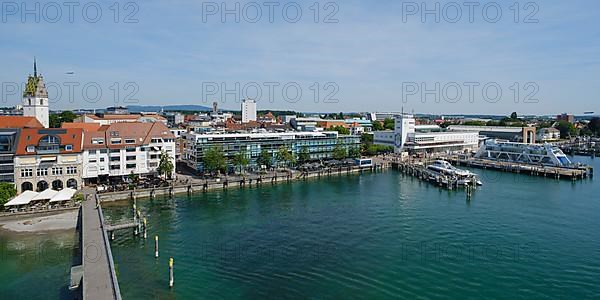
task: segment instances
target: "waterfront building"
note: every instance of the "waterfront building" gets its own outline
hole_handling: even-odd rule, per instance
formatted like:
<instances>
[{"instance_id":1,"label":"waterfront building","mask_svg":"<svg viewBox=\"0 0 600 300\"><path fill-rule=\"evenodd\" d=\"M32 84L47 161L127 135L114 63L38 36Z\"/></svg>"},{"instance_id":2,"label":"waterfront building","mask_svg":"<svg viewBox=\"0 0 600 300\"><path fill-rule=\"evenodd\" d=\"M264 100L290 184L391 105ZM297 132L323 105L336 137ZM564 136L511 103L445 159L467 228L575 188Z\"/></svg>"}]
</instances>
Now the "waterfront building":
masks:
<instances>
[{"instance_id":1,"label":"waterfront building","mask_svg":"<svg viewBox=\"0 0 600 300\"><path fill-rule=\"evenodd\" d=\"M248 99L243 99L241 105L242 123L247 123L251 121L257 121L257 109L256 102L257 101Z\"/></svg>"},{"instance_id":2,"label":"waterfront building","mask_svg":"<svg viewBox=\"0 0 600 300\"><path fill-rule=\"evenodd\" d=\"M175 136L163 123L147 123L137 122L135 123L118 123L102 126L98 131L86 132L83 143L83 177L86 183L95 183L113 178L124 179L132 173L144 177L157 175L160 156L164 150L171 158L175 167L176 149Z\"/></svg>"},{"instance_id":3,"label":"waterfront building","mask_svg":"<svg viewBox=\"0 0 600 300\"><path fill-rule=\"evenodd\" d=\"M479 134L475 132L459 132L437 131L428 131L429 127L424 127L425 130L419 128L420 125L415 125L416 121L412 115L404 114L394 116L395 124L394 130L380 131L374 132L374 143L394 147L396 153L406 152L427 152L425 153L437 152L475 150L479 148Z\"/></svg>"},{"instance_id":4,"label":"waterfront building","mask_svg":"<svg viewBox=\"0 0 600 300\"><path fill-rule=\"evenodd\" d=\"M78 189L82 184L81 176L83 167L82 154L82 145L83 129L65 129L23 128L20 133L14 161L14 168L15 184L18 193L28 190L42 191L50 188L57 190L67 187Z\"/></svg>"},{"instance_id":5,"label":"waterfront building","mask_svg":"<svg viewBox=\"0 0 600 300\"><path fill-rule=\"evenodd\" d=\"M34 59L34 74L29 76L23 94L23 115L26 116L35 117L45 128L49 128L49 118L48 95L43 76L37 74L37 65Z\"/></svg>"},{"instance_id":6,"label":"waterfront building","mask_svg":"<svg viewBox=\"0 0 600 300\"><path fill-rule=\"evenodd\" d=\"M572 163L566 155L556 146L547 143L543 144L532 144L509 142L503 142L496 140L486 140L475 155L476 158L488 159L500 161L504 161L524 163L565 167L572 165Z\"/></svg>"},{"instance_id":7,"label":"waterfront building","mask_svg":"<svg viewBox=\"0 0 600 300\"><path fill-rule=\"evenodd\" d=\"M244 133L222 134L200 134L191 132L183 135L186 140L186 147L183 155L183 159L188 166L200 172L204 172L204 167L203 160L205 151L213 147L220 146L223 150L224 156L230 161L235 155L241 151L247 153L251 166L256 166L256 162L262 150L266 150L273 159L281 146L285 147L296 156L301 152L304 147L307 149L311 160L322 160L332 158L333 149L336 145L340 145L348 150L352 147L360 147L360 137L340 135L334 131L332 132L292 132L270 133Z\"/></svg>"},{"instance_id":8,"label":"waterfront building","mask_svg":"<svg viewBox=\"0 0 600 300\"><path fill-rule=\"evenodd\" d=\"M521 142L525 143L532 144L536 142L536 127L519 127L497 126L480 126L458 125L451 125L446 128L450 131L471 132L475 132L479 134L488 138L499 139L503 139L508 140L514 142Z\"/></svg>"}]
</instances>

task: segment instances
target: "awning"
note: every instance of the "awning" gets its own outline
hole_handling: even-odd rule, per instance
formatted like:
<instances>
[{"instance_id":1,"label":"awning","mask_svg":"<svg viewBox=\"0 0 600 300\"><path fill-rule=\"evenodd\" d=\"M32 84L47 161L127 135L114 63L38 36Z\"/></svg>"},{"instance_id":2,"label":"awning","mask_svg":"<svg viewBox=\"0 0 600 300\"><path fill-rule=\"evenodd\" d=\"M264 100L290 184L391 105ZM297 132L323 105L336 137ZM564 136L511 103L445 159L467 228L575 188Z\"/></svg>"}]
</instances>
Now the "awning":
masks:
<instances>
[{"instance_id":1,"label":"awning","mask_svg":"<svg viewBox=\"0 0 600 300\"><path fill-rule=\"evenodd\" d=\"M25 205L29 203L32 199L38 195L38 193L37 192L29 191L25 191L11 200L5 204L3 205L6 206L16 206Z\"/></svg>"},{"instance_id":2,"label":"awning","mask_svg":"<svg viewBox=\"0 0 600 300\"><path fill-rule=\"evenodd\" d=\"M76 190L71 188L65 188L60 191L53 197L49 200L50 203L59 202L71 200L73 196L76 192Z\"/></svg>"},{"instance_id":3,"label":"awning","mask_svg":"<svg viewBox=\"0 0 600 300\"><path fill-rule=\"evenodd\" d=\"M40 193L32 199L30 200L32 201L49 200L55 196L58 192L58 191L48 188Z\"/></svg>"}]
</instances>

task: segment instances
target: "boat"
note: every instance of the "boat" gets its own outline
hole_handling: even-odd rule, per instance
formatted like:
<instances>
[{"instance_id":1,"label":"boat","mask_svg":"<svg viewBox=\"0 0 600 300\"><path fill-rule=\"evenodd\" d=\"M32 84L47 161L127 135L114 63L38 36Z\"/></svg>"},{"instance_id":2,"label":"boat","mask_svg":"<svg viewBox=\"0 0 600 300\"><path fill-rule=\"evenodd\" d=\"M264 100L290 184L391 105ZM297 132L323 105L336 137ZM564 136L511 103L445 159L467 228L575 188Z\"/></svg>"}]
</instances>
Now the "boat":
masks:
<instances>
[{"instance_id":1,"label":"boat","mask_svg":"<svg viewBox=\"0 0 600 300\"><path fill-rule=\"evenodd\" d=\"M443 160L436 160L431 164L427 166L427 169L443 174L451 175L461 177L471 177L475 175L475 174L470 172L466 170L459 169L453 166L448 162Z\"/></svg>"}]
</instances>

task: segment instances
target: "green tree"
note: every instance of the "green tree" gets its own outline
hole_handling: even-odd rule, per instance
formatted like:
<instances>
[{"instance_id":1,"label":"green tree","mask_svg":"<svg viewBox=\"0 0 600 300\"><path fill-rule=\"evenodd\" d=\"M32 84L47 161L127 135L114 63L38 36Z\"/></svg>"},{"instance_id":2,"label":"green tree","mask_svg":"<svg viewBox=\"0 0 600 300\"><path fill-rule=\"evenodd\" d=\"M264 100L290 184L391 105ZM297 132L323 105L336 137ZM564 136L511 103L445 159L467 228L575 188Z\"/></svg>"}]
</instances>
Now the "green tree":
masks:
<instances>
[{"instance_id":1,"label":"green tree","mask_svg":"<svg viewBox=\"0 0 600 300\"><path fill-rule=\"evenodd\" d=\"M305 163L309 161L310 159L310 154L307 146L305 146L301 148L301 149L298 156L298 161L301 163Z\"/></svg>"},{"instance_id":2,"label":"green tree","mask_svg":"<svg viewBox=\"0 0 600 300\"><path fill-rule=\"evenodd\" d=\"M565 139L570 137L576 134L576 129L573 124L572 124L567 121L562 120L558 122L557 128L560 132L561 138Z\"/></svg>"},{"instance_id":3,"label":"green tree","mask_svg":"<svg viewBox=\"0 0 600 300\"><path fill-rule=\"evenodd\" d=\"M386 118L383 125L384 127L384 129L390 130L394 130L395 125L395 121L394 120L390 118Z\"/></svg>"},{"instance_id":4,"label":"green tree","mask_svg":"<svg viewBox=\"0 0 600 300\"><path fill-rule=\"evenodd\" d=\"M280 163L284 166L288 166L290 164L294 165L295 161L295 158L293 154L284 146L280 146L276 155L276 160L277 158L278 163Z\"/></svg>"},{"instance_id":5,"label":"green tree","mask_svg":"<svg viewBox=\"0 0 600 300\"><path fill-rule=\"evenodd\" d=\"M347 151L345 147L344 147L340 144L336 144L336 146L334 147L332 155L334 159L339 160L341 160L347 157Z\"/></svg>"},{"instance_id":6,"label":"green tree","mask_svg":"<svg viewBox=\"0 0 600 300\"><path fill-rule=\"evenodd\" d=\"M350 147L348 151L348 157L353 158L358 158L362 155L361 154L360 148L356 147Z\"/></svg>"},{"instance_id":7,"label":"green tree","mask_svg":"<svg viewBox=\"0 0 600 300\"><path fill-rule=\"evenodd\" d=\"M337 131L339 134L344 135L348 135L350 134L350 130L342 126L338 125L339 126L333 126L327 129L327 131Z\"/></svg>"},{"instance_id":8,"label":"green tree","mask_svg":"<svg viewBox=\"0 0 600 300\"><path fill-rule=\"evenodd\" d=\"M374 121L372 122L373 130L376 131L380 131L384 130L384 128L382 124L380 124L382 123L378 121Z\"/></svg>"},{"instance_id":9,"label":"green tree","mask_svg":"<svg viewBox=\"0 0 600 300\"><path fill-rule=\"evenodd\" d=\"M167 152L163 151L162 151L160 155L160 159L159 163L158 168L159 175L164 175L169 179L171 179L174 168L173 161L172 163L172 158Z\"/></svg>"},{"instance_id":10,"label":"green tree","mask_svg":"<svg viewBox=\"0 0 600 300\"><path fill-rule=\"evenodd\" d=\"M235 166L239 167L240 173L243 173L243 171L247 166L249 164L249 160L248 156L246 152L242 150L235 154L233 161Z\"/></svg>"},{"instance_id":11,"label":"green tree","mask_svg":"<svg viewBox=\"0 0 600 300\"><path fill-rule=\"evenodd\" d=\"M1 206L8 202L8 200L15 196L17 191L14 185L15 184L3 182L1 183L0 184L0 206Z\"/></svg>"},{"instance_id":12,"label":"green tree","mask_svg":"<svg viewBox=\"0 0 600 300\"><path fill-rule=\"evenodd\" d=\"M344 118L344 116L343 112L341 112L338 114L338 118L341 120L345 119Z\"/></svg>"},{"instance_id":13,"label":"green tree","mask_svg":"<svg viewBox=\"0 0 600 300\"><path fill-rule=\"evenodd\" d=\"M511 119L515 120L518 119L518 116L516 112L512 112L510 116L510 120Z\"/></svg>"},{"instance_id":14,"label":"green tree","mask_svg":"<svg viewBox=\"0 0 600 300\"><path fill-rule=\"evenodd\" d=\"M205 170L212 174L217 173L221 171L224 171L226 167L226 163L222 147L218 145L206 150L204 154L204 160L203 158L204 166Z\"/></svg>"},{"instance_id":15,"label":"green tree","mask_svg":"<svg viewBox=\"0 0 600 300\"><path fill-rule=\"evenodd\" d=\"M60 128L61 126L61 120L59 115L55 114L50 114L49 117L49 126L52 128Z\"/></svg>"},{"instance_id":16,"label":"green tree","mask_svg":"<svg viewBox=\"0 0 600 300\"><path fill-rule=\"evenodd\" d=\"M593 117L588 124L587 127L591 132L594 135L599 136L600 134L600 117Z\"/></svg>"},{"instance_id":17,"label":"green tree","mask_svg":"<svg viewBox=\"0 0 600 300\"><path fill-rule=\"evenodd\" d=\"M77 115L76 115L71 111L64 111L59 115L62 123L66 122L68 123L73 122L76 117L77 119Z\"/></svg>"},{"instance_id":18,"label":"green tree","mask_svg":"<svg viewBox=\"0 0 600 300\"><path fill-rule=\"evenodd\" d=\"M263 165L267 168L271 168L273 164L273 161L272 156L266 149L262 149L260 154L257 160L257 163L262 166Z\"/></svg>"}]
</instances>

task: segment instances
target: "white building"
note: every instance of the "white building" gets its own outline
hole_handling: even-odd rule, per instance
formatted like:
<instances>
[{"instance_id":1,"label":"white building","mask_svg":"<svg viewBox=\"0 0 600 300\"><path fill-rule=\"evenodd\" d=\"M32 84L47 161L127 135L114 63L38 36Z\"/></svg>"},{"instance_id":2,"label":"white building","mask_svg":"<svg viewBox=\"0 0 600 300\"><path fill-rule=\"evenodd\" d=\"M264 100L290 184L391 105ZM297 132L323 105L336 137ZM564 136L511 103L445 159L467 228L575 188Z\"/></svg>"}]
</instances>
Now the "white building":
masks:
<instances>
[{"instance_id":1,"label":"white building","mask_svg":"<svg viewBox=\"0 0 600 300\"><path fill-rule=\"evenodd\" d=\"M479 134L475 132L454 132L432 131L419 131L419 126L415 124L415 120L412 115L403 114L394 116L395 122L395 130L381 131L374 132L374 143L394 147L396 153L400 153L404 151L413 152L436 152L453 151L476 150L479 144ZM423 129L428 129L428 127L423 127Z\"/></svg>"},{"instance_id":2,"label":"white building","mask_svg":"<svg viewBox=\"0 0 600 300\"><path fill-rule=\"evenodd\" d=\"M254 100L245 99L244 101L243 99L241 105L242 123L247 123L251 121L256 121L257 119L257 110L256 101Z\"/></svg>"},{"instance_id":3,"label":"white building","mask_svg":"<svg viewBox=\"0 0 600 300\"><path fill-rule=\"evenodd\" d=\"M171 157L173 165L175 167L176 149L175 135L163 124L158 122L152 123L139 123L115 123L95 131L86 132L84 136L83 150L83 179L87 182L95 182L112 177L124 178L133 173L140 176L157 175L160 160L160 156L163 151Z\"/></svg>"},{"instance_id":4,"label":"white building","mask_svg":"<svg viewBox=\"0 0 600 300\"><path fill-rule=\"evenodd\" d=\"M37 74L37 67L34 59L34 76L29 76L23 95L23 115L28 116L35 117L45 128L49 128L49 118L48 95L43 76Z\"/></svg>"}]
</instances>

